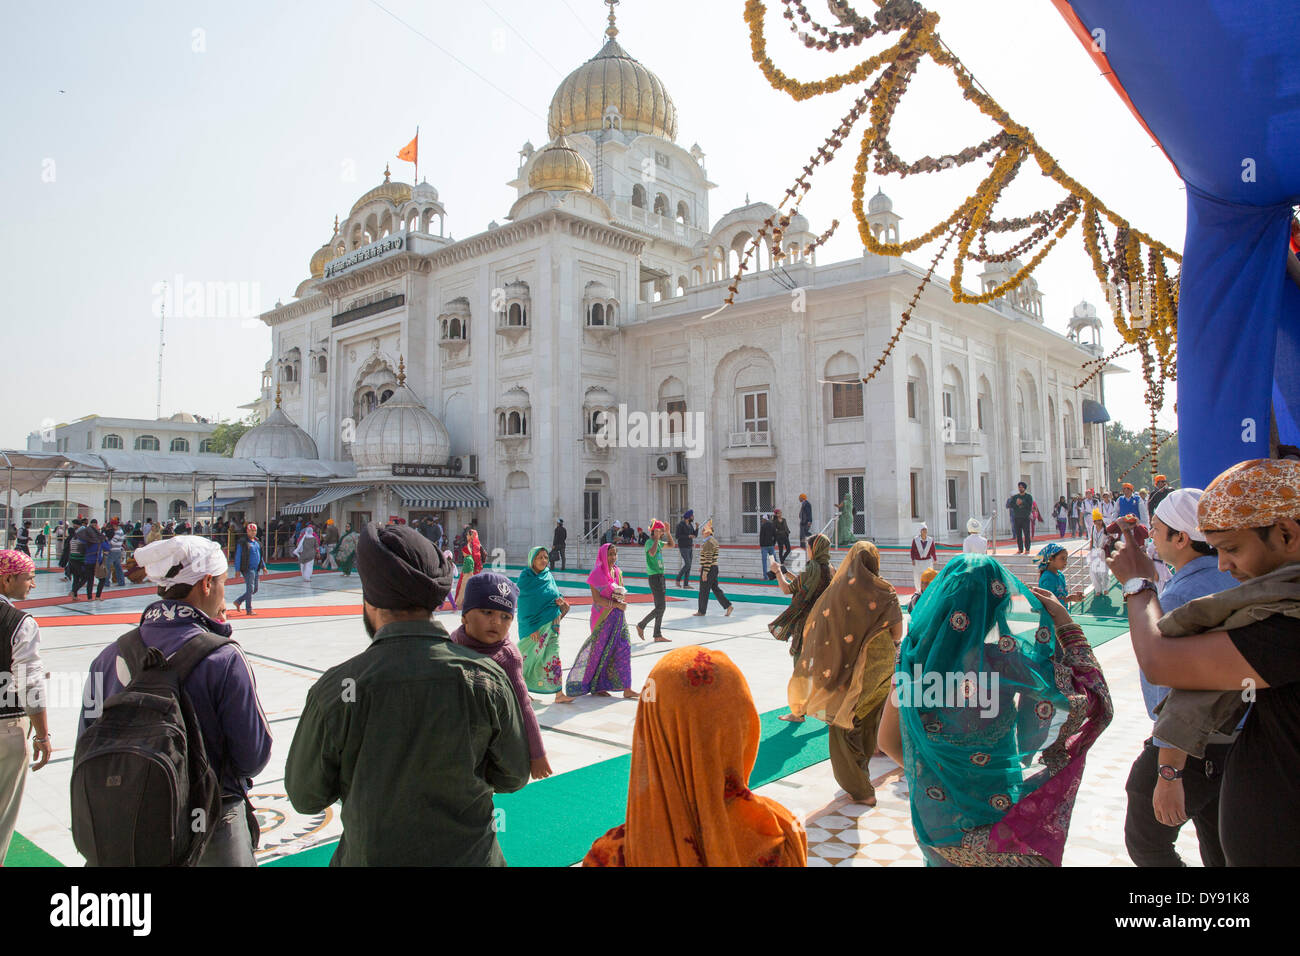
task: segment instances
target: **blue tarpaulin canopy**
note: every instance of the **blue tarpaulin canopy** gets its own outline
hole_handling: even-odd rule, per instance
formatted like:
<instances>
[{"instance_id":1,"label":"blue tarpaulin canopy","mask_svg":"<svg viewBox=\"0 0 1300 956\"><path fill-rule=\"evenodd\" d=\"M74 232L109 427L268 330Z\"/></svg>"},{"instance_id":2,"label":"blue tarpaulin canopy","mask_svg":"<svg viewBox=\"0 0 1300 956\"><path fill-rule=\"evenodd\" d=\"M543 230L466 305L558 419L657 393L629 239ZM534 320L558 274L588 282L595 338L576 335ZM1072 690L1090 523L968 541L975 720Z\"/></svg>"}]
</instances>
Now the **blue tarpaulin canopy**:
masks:
<instances>
[{"instance_id":1,"label":"blue tarpaulin canopy","mask_svg":"<svg viewBox=\"0 0 1300 956\"><path fill-rule=\"evenodd\" d=\"M1084 424L1102 423L1109 422L1111 418L1110 414L1102 404L1094 400L1084 398L1081 405L1082 419Z\"/></svg>"},{"instance_id":2,"label":"blue tarpaulin canopy","mask_svg":"<svg viewBox=\"0 0 1300 956\"><path fill-rule=\"evenodd\" d=\"M1300 202L1300 4L1287 0L1053 0L1125 100L1174 164L1187 189L1187 225L1179 296L1177 407L1182 485L1203 487L1228 466L1244 459L1268 457L1271 417L1275 417L1280 443L1300 445L1300 289L1286 277L1291 207Z\"/></svg>"}]
</instances>

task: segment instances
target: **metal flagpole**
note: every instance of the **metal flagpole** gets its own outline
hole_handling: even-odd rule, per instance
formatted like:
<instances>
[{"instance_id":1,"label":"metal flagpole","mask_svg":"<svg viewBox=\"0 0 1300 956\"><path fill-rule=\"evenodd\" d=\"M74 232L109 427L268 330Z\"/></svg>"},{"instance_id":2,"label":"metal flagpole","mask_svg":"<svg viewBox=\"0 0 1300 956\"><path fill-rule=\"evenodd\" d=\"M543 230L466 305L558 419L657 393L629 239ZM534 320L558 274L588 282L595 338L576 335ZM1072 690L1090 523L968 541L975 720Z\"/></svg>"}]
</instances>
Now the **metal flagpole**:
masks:
<instances>
[{"instance_id":1,"label":"metal flagpole","mask_svg":"<svg viewBox=\"0 0 1300 956\"><path fill-rule=\"evenodd\" d=\"M5 529L6 541L6 547L12 547L13 543L10 539L10 527L15 525L12 514L13 476L14 469L11 462L8 467L8 486L6 508L7 525Z\"/></svg>"},{"instance_id":2,"label":"metal flagpole","mask_svg":"<svg viewBox=\"0 0 1300 956\"><path fill-rule=\"evenodd\" d=\"M197 520L197 472L192 472L192 479L191 515Z\"/></svg>"},{"instance_id":3,"label":"metal flagpole","mask_svg":"<svg viewBox=\"0 0 1300 956\"><path fill-rule=\"evenodd\" d=\"M112 521L112 503L113 499L112 494L113 490L112 483L112 478L113 472L111 468L108 470L107 487L106 516L105 523Z\"/></svg>"},{"instance_id":4,"label":"metal flagpole","mask_svg":"<svg viewBox=\"0 0 1300 956\"><path fill-rule=\"evenodd\" d=\"M142 495L141 520L143 522L148 520L147 511L147 476L141 474L142 488Z\"/></svg>"}]
</instances>

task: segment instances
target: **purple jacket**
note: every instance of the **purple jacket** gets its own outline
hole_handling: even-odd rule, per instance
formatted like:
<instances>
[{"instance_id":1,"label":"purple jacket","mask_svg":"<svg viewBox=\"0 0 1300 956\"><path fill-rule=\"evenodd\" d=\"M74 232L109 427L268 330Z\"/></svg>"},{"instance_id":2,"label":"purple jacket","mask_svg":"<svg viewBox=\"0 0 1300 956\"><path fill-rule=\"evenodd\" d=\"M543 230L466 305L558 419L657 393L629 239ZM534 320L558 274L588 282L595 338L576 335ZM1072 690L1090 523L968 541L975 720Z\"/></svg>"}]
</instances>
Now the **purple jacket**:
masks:
<instances>
[{"instance_id":1,"label":"purple jacket","mask_svg":"<svg viewBox=\"0 0 1300 956\"><path fill-rule=\"evenodd\" d=\"M211 653L195 667L183 685L194 707L210 764L220 773L222 794L244 796L252 783L251 778L262 771L269 761L272 740L269 727L258 698L253 673L237 644L229 644ZM158 600L143 611L140 626L141 636L146 646L159 648L169 658L191 637L203 629L227 638L232 633L231 625L214 621L192 606L181 602ZM115 641L102 650L90 666L83 709L78 726L78 737L100 715L102 702L123 689L123 678L130 680L125 661L119 660Z\"/></svg>"}]
</instances>

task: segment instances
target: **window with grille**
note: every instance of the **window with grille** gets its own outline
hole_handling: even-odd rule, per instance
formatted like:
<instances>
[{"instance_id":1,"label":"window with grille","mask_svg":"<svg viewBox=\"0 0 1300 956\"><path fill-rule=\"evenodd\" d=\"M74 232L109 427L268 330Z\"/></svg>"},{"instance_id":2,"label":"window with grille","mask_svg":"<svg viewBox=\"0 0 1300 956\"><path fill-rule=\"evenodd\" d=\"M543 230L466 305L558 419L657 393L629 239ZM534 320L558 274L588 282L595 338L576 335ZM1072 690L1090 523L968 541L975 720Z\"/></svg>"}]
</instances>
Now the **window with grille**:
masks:
<instances>
[{"instance_id":1,"label":"window with grille","mask_svg":"<svg viewBox=\"0 0 1300 956\"><path fill-rule=\"evenodd\" d=\"M775 482L759 480L742 482L742 502L741 529L743 534L755 534L759 533L760 517L763 513L771 513L774 507L775 495Z\"/></svg>"},{"instance_id":2,"label":"window with grille","mask_svg":"<svg viewBox=\"0 0 1300 956\"><path fill-rule=\"evenodd\" d=\"M863 386L861 381L832 382L832 419L838 419L859 418L863 416Z\"/></svg>"}]
</instances>

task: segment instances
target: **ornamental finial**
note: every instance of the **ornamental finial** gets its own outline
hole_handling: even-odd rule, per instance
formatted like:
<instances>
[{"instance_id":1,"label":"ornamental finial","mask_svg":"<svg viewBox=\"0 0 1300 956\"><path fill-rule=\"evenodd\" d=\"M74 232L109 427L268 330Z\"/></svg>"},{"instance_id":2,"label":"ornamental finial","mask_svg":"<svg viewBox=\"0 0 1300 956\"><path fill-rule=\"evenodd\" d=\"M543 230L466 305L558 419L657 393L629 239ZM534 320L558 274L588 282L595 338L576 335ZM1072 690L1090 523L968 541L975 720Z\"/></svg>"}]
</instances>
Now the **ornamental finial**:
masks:
<instances>
[{"instance_id":1,"label":"ornamental finial","mask_svg":"<svg viewBox=\"0 0 1300 956\"><path fill-rule=\"evenodd\" d=\"M398 385L403 387L405 384L405 375L404 356L399 356Z\"/></svg>"},{"instance_id":2,"label":"ornamental finial","mask_svg":"<svg viewBox=\"0 0 1300 956\"><path fill-rule=\"evenodd\" d=\"M384 174L385 183L389 182L391 175L388 162L386 164Z\"/></svg>"},{"instance_id":3,"label":"ornamental finial","mask_svg":"<svg viewBox=\"0 0 1300 956\"><path fill-rule=\"evenodd\" d=\"M278 410L281 405L281 391L282 387L281 384L277 383L275 405Z\"/></svg>"},{"instance_id":4,"label":"ornamental finial","mask_svg":"<svg viewBox=\"0 0 1300 956\"><path fill-rule=\"evenodd\" d=\"M612 38L616 37L619 31L616 25L616 21L614 9L618 4L620 0L603 0L609 7L608 21L609 25L605 32L608 37Z\"/></svg>"}]
</instances>

